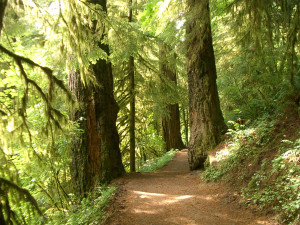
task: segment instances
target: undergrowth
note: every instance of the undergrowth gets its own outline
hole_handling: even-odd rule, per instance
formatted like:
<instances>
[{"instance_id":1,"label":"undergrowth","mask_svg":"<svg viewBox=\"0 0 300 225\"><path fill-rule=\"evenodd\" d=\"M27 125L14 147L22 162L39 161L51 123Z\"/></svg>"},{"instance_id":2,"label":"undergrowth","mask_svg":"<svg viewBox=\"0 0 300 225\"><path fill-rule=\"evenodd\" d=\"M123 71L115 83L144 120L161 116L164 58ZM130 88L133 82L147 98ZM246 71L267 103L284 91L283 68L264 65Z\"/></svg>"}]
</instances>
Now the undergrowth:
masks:
<instances>
[{"instance_id":1,"label":"undergrowth","mask_svg":"<svg viewBox=\"0 0 300 225\"><path fill-rule=\"evenodd\" d=\"M62 224L69 225L84 225L88 224L90 225L97 224L105 218L106 214L105 209L107 208L109 200L116 191L116 187L112 186L113 187L99 187L91 194L87 197L82 199L79 203L71 205L68 210L60 211L53 209L54 210L49 209L45 214L50 218L45 224L53 225L58 225ZM40 224L44 224L41 220Z\"/></svg>"},{"instance_id":2,"label":"undergrowth","mask_svg":"<svg viewBox=\"0 0 300 225\"><path fill-rule=\"evenodd\" d=\"M206 181L228 181L240 190L245 203L250 206L268 212L272 212L276 214L280 223L289 224L298 224L300 220L300 140L299 136L300 132L298 123L299 121L297 114L294 118L289 121L283 121L282 116L275 119L266 116L263 117L250 127L241 126L232 122L234 128L229 130L227 134L226 148L217 153L216 157L219 162L217 165L211 165L201 175L202 179Z\"/></svg>"},{"instance_id":3,"label":"undergrowth","mask_svg":"<svg viewBox=\"0 0 300 225\"><path fill-rule=\"evenodd\" d=\"M147 160L147 162L139 168L139 172L151 172L155 171L160 168L162 167L173 159L177 151L178 150L171 150L167 152L166 152L163 156L149 160Z\"/></svg>"}]
</instances>

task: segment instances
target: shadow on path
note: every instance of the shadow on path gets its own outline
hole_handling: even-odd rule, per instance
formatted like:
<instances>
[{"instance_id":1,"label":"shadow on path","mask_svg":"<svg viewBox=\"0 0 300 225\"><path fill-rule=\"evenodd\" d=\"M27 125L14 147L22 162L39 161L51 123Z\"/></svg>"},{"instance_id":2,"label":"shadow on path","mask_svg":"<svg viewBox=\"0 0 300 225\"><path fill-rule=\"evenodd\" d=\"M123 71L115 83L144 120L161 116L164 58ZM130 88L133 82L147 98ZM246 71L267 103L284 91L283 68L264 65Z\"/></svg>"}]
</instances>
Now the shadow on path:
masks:
<instances>
[{"instance_id":1,"label":"shadow on path","mask_svg":"<svg viewBox=\"0 0 300 225\"><path fill-rule=\"evenodd\" d=\"M229 201L225 199L226 193L224 187L219 184L211 184L203 183L195 171L190 173L187 160L187 150L182 150L177 153L171 162L156 172L150 173L139 173L131 174L124 178L115 181L123 183L122 184L110 211L110 215L105 224L114 225L203 225L230 225L239 224L243 225L268 224L276 224L268 221L263 218L258 216L243 208L235 201Z\"/></svg>"}]
</instances>

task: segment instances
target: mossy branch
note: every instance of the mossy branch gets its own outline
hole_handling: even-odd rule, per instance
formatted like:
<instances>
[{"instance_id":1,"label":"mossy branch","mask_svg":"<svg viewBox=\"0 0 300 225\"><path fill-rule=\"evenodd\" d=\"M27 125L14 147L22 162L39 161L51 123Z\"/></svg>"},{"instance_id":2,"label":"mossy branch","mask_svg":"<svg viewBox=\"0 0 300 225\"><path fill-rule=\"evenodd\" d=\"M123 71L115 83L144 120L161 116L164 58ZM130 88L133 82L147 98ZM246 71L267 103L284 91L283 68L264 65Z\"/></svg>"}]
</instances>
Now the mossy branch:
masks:
<instances>
[{"instance_id":1,"label":"mossy branch","mask_svg":"<svg viewBox=\"0 0 300 225\"><path fill-rule=\"evenodd\" d=\"M10 51L0 44L0 51L8 55L14 59L17 63L19 62L23 63L22 62L26 63L31 66L39 68L46 74L49 80L50 81L54 81L54 83L64 91L67 95L70 100L72 100L72 96L71 92L67 89L62 80L59 79L53 75L53 70L52 70L48 67L41 66L30 59L16 54ZM38 86L34 81L30 80L30 83L34 85L37 89Z\"/></svg>"},{"instance_id":2,"label":"mossy branch","mask_svg":"<svg viewBox=\"0 0 300 225\"><path fill-rule=\"evenodd\" d=\"M28 98L29 85L33 85L34 90L35 88L39 95L45 103L47 108L46 112L47 112L48 119L52 120L57 127L62 130L62 127L54 116L55 115L60 120L65 117L59 110L53 108L51 104L53 88L54 84L64 91L68 98L73 103L74 101L71 93L64 84L63 81L54 76L53 72L50 68L42 66L36 63L30 59L16 54L7 49L0 44L0 51L4 53L13 58L17 65L20 71L20 73L25 82L24 94L22 98L22 105L19 110L19 114L21 117L24 125L29 135L30 144L32 140L31 133L26 121L26 109ZM46 75L49 81L49 86L48 93L45 93L42 89L37 83L37 82L29 78L24 68L23 63L25 63L30 66L40 68Z\"/></svg>"},{"instance_id":3,"label":"mossy branch","mask_svg":"<svg viewBox=\"0 0 300 225\"><path fill-rule=\"evenodd\" d=\"M3 178L0 178L0 187L5 187L5 189L6 191L10 189L13 189L24 198L22 199L30 203L35 209L40 216L44 215L43 214L38 206L38 205L36 201L32 195L31 195L29 191L20 187L14 183L10 181Z\"/></svg>"}]
</instances>

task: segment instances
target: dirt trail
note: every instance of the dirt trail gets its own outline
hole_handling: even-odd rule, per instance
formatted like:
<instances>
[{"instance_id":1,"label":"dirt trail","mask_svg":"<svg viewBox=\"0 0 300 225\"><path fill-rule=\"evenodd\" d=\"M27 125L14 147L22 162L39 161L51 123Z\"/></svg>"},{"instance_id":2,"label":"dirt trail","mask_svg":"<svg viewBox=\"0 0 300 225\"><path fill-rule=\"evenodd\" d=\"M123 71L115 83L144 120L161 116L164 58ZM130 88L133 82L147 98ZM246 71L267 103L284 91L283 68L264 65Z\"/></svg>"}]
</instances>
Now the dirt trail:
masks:
<instances>
[{"instance_id":1,"label":"dirt trail","mask_svg":"<svg viewBox=\"0 0 300 225\"><path fill-rule=\"evenodd\" d=\"M234 225L277 224L269 221L265 218L254 214L250 211L240 206L237 200L237 196L228 193L226 188L219 184L209 184L202 182L196 172L190 172L188 167L187 156L187 149L177 153L173 161L158 171L151 173L143 173L131 174L116 181L122 184L110 211L110 215L105 224L112 225Z\"/></svg>"}]
</instances>

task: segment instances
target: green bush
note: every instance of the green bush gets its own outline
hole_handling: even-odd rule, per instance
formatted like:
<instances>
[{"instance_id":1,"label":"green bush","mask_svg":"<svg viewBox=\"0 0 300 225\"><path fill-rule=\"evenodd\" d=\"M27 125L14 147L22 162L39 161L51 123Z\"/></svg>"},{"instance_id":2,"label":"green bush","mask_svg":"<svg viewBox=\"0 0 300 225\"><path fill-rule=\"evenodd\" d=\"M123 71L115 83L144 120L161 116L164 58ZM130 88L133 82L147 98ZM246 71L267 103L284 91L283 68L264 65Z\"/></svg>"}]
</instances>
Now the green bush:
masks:
<instances>
[{"instance_id":1,"label":"green bush","mask_svg":"<svg viewBox=\"0 0 300 225\"><path fill-rule=\"evenodd\" d=\"M284 146L280 148L277 156L272 161L266 160L262 163L261 169L256 172L252 177L247 187L244 188L242 192L245 199L257 205L260 209L271 208L276 211L283 222L290 222L296 220L300 213L300 169L299 165L300 157L300 139L299 139L289 147ZM285 141L286 143L291 141Z\"/></svg>"},{"instance_id":2,"label":"green bush","mask_svg":"<svg viewBox=\"0 0 300 225\"><path fill-rule=\"evenodd\" d=\"M107 203L114 193L115 193L116 189L115 187L97 187L91 195L83 199L77 204L71 205L69 209L64 211L59 211L55 209L51 210L50 208L46 213L49 218L47 224L52 225L58 225L62 224L69 225L83 225L90 224L88 225L98 224L104 219L106 214L105 211L106 207L110 204Z\"/></svg>"}]
</instances>

